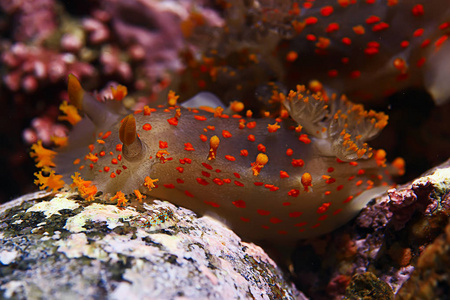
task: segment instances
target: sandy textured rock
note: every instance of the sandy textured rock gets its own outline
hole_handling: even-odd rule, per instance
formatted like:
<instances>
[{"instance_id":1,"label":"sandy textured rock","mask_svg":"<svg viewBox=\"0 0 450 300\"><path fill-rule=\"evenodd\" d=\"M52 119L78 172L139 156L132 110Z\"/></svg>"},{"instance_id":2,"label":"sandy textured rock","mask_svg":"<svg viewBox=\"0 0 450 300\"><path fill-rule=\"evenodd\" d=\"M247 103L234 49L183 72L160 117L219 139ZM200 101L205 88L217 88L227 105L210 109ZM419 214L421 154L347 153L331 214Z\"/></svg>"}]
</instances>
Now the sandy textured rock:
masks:
<instances>
[{"instance_id":1,"label":"sandy textured rock","mask_svg":"<svg viewBox=\"0 0 450 300\"><path fill-rule=\"evenodd\" d=\"M220 223L208 217L199 218L189 210L178 208L166 202L156 201L151 205L122 208L113 205L80 201L75 194L61 193L54 196L43 193L34 193L12 201L0 207L0 298L29 299L231 299L305 299L294 287L283 278L283 274L261 248L253 244L243 242L235 234Z\"/></svg>"}]
</instances>

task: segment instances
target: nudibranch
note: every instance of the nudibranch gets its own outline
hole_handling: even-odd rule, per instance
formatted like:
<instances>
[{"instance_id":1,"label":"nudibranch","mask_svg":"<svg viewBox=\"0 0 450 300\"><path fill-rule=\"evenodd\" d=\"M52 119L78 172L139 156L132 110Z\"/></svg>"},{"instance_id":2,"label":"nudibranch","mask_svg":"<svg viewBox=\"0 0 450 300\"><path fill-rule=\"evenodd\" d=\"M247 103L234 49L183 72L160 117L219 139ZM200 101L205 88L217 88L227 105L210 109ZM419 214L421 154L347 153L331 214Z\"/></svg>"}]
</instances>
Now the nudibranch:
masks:
<instances>
[{"instance_id":1,"label":"nudibranch","mask_svg":"<svg viewBox=\"0 0 450 300\"><path fill-rule=\"evenodd\" d=\"M169 107L148 108L132 112L127 111L119 100L127 93L122 85L113 90L114 99L101 101L83 90L75 76L69 75L68 89L71 105L65 103L60 107L66 114L61 118L75 125L66 141L62 141L56 150L44 149L40 143L33 145L31 155L42 170L36 173L36 183L42 189L57 190L70 183L85 200L92 200L99 191L105 197L123 206L129 199L160 198L191 209L200 214L213 214L226 223L241 236L255 241L286 242L318 235L328 232L347 222L358 213L374 194L386 189L389 181L384 151L371 149L365 142L373 137L388 123L386 114L366 110L342 97L324 97L319 93L313 94L300 85L287 95L279 93L285 108L276 119L267 118L253 119L249 110L243 116L236 114L225 114L223 108L184 108L176 105L176 95L169 93ZM235 103L235 109L244 111L240 105Z\"/></svg>"},{"instance_id":2,"label":"nudibranch","mask_svg":"<svg viewBox=\"0 0 450 300\"><path fill-rule=\"evenodd\" d=\"M294 19L291 24L296 32L286 53L286 60L292 62L292 70L303 70L297 73L295 79L305 83L312 78L317 79L336 89L345 93L350 97L356 97L360 99L383 98L406 87L419 86L427 89L438 105L450 100L450 88L447 81L450 76L450 44L448 40L450 33L450 5L449 1L398 0L385 0L381 1L371 0L323 0L294 2L290 12Z\"/></svg>"}]
</instances>

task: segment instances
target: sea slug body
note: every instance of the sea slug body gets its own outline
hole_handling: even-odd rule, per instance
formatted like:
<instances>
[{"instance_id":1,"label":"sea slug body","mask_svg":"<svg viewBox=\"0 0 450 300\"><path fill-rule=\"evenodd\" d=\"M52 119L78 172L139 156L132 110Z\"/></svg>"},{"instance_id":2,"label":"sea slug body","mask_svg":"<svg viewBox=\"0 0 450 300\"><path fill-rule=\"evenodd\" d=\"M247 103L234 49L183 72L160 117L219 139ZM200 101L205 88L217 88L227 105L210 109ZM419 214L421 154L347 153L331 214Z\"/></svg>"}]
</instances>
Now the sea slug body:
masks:
<instances>
[{"instance_id":1,"label":"sea slug body","mask_svg":"<svg viewBox=\"0 0 450 300\"><path fill-rule=\"evenodd\" d=\"M31 154L42 169L36 176L41 189L59 189L66 183L77 189L83 198L91 201L98 192L122 206L133 196L140 200L151 197L164 199L202 214L211 213L221 219L242 236L255 241L288 242L329 232L353 218L371 198L369 194L386 189L388 178L384 150L372 150L365 142L377 134L387 123L387 115L364 110L361 105L353 104L343 97L331 97L327 100L319 94L312 94L301 86L287 95L280 95L286 110L278 119L263 118L254 119L236 115L225 115L219 107L210 111L174 106L153 108L145 107L142 111L129 112L116 100L99 101L83 90L74 75L69 78L69 98L84 116L72 129L66 145L53 150L44 149L40 143L33 146ZM112 93L117 97L123 97L123 90L118 89Z\"/></svg>"}]
</instances>

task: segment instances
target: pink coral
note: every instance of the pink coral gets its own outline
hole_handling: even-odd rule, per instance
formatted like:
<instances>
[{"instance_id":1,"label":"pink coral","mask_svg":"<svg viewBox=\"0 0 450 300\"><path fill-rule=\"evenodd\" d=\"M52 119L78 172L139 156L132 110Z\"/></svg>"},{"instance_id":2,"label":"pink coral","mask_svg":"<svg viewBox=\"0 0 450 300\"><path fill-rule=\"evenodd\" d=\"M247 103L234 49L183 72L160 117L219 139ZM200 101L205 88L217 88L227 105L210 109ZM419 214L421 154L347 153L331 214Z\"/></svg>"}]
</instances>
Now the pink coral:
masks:
<instances>
[{"instance_id":1,"label":"pink coral","mask_svg":"<svg viewBox=\"0 0 450 300\"><path fill-rule=\"evenodd\" d=\"M92 76L94 72L93 67L89 64L78 61L74 55L67 53L60 53L40 47L32 46L28 46L22 43L14 43L8 50L3 52L2 56L2 60L8 70L7 74L4 76L3 81L10 90L15 91L22 90L28 93L34 92L38 87L41 88L48 82L55 83L59 81L65 80L68 73L74 73L81 77Z\"/></svg>"}]
</instances>

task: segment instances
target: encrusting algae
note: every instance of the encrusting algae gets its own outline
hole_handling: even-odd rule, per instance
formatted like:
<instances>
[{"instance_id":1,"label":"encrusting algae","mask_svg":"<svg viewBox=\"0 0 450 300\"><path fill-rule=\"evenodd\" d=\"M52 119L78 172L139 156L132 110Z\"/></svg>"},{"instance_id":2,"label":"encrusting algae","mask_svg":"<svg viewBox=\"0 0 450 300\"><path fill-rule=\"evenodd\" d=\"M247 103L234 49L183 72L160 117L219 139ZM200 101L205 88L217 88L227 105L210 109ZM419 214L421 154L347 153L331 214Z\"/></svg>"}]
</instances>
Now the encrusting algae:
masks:
<instances>
[{"instance_id":1,"label":"encrusting algae","mask_svg":"<svg viewBox=\"0 0 450 300\"><path fill-rule=\"evenodd\" d=\"M281 92L278 97L284 106L277 118L251 119L251 112L239 109L245 116L235 113L225 114L223 109L211 108L186 108L177 105L175 93L169 93L169 107L146 108L132 112L117 104L126 94L126 88L113 89L113 99L99 100L83 90L77 78L70 74L68 88L71 105L65 103L61 109L66 114L65 121L76 120L79 113L83 116L73 127L66 144L54 150L45 149L40 142L32 146L31 156L42 170L36 173L36 183L40 188L56 191L66 183L78 191L81 196L88 201L94 200L97 193L121 206L126 205L129 198L136 197L140 202L148 196L167 200L201 214L212 213L222 219L239 234L253 240L266 240L272 242L288 242L329 232L347 222L361 210L373 195L385 190L389 183L389 172L396 168L386 165L384 151L371 149L367 143L386 126L388 117L382 113L364 110L362 106L353 104L344 97L327 96L321 92L312 93L301 85L286 95ZM403 168L402 162L397 162L396 167Z\"/></svg>"}]
</instances>

